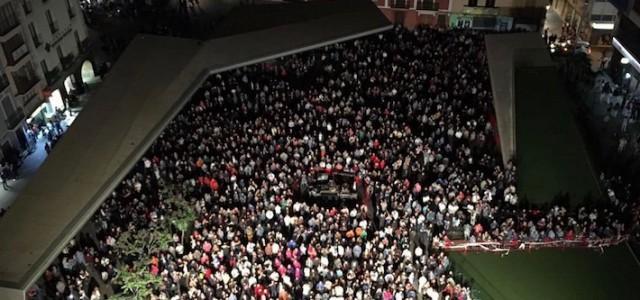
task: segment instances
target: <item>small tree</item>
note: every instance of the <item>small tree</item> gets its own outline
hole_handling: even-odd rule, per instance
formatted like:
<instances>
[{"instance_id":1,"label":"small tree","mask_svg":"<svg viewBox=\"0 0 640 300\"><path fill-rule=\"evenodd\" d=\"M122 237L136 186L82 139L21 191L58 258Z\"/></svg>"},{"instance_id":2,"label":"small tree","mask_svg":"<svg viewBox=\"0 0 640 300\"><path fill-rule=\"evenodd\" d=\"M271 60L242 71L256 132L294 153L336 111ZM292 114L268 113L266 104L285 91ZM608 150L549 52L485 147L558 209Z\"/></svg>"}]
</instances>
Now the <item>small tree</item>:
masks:
<instances>
[{"instance_id":1,"label":"small tree","mask_svg":"<svg viewBox=\"0 0 640 300\"><path fill-rule=\"evenodd\" d=\"M162 250L167 249L171 240L171 236L164 226L159 226L151 228L137 230L133 232L129 231L123 233L117 241L114 248L121 256L131 256L138 260L143 259L147 259L154 254Z\"/></svg>"},{"instance_id":2,"label":"small tree","mask_svg":"<svg viewBox=\"0 0 640 300\"><path fill-rule=\"evenodd\" d=\"M184 236L186 231L189 230L193 223L197 217L195 211L191 205L187 201L182 198L178 197L172 197L168 202L174 207L168 217L169 223L173 225L181 234L181 240L184 244Z\"/></svg>"},{"instance_id":3,"label":"small tree","mask_svg":"<svg viewBox=\"0 0 640 300\"><path fill-rule=\"evenodd\" d=\"M125 232L118 239L114 247L117 253L122 257L126 256L135 259L132 266L124 264L117 268L116 283L122 284L123 293L116 296L116 299L148 299L154 288L158 286L162 281L161 277L151 274L149 270L149 261L150 257L168 248L171 238L169 231L166 226L157 226L155 227Z\"/></svg>"},{"instance_id":4,"label":"small tree","mask_svg":"<svg viewBox=\"0 0 640 300\"><path fill-rule=\"evenodd\" d=\"M153 275L149 272L146 265L139 263L130 268L125 265L117 269L117 274L115 278L116 282L122 285L123 293L116 295L114 299L133 299L138 300L149 299L152 293L154 288L162 283L162 277Z\"/></svg>"}]
</instances>

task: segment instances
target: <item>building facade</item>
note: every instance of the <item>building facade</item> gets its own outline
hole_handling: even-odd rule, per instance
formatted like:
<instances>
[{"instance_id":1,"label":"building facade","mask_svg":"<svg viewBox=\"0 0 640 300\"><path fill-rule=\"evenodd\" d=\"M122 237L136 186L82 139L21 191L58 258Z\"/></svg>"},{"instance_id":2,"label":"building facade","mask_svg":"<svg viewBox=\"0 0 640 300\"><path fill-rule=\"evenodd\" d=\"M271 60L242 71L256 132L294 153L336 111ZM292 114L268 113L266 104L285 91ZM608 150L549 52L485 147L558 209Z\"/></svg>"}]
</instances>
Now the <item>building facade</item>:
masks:
<instances>
[{"instance_id":1,"label":"building facade","mask_svg":"<svg viewBox=\"0 0 640 300\"><path fill-rule=\"evenodd\" d=\"M28 149L32 144L26 120L36 116L43 118L49 117L54 113L56 108L64 108L59 99L50 99L53 91L64 85L63 75L73 71L78 59L86 48L86 42L88 33L78 0L0 0L0 102L0 119L5 119L0 124L0 145L2 149L1 157L5 157L10 150L21 152ZM76 82L75 78L70 80Z\"/></svg>"},{"instance_id":2,"label":"building facade","mask_svg":"<svg viewBox=\"0 0 640 300\"><path fill-rule=\"evenodd\" d=\"M615 32L613 40L613 49L614 49L609 68L609 73L615 80L637 96L640 96L640 0L629 0L625 1L611 2L620 10L619 20Z\"/></svg>"},{"instance_id":3,"label":"building facade","mask_svg":"<svg viewBox=\"0 0 640 300\"><path fill-rule=\"evenodd\" d=\"M615 6L606 0L594 0L590 1L582 0L554 0L549 8L559 16L563 23L563 27L566 29L565 34L567 38L573 40L577 39L588 42L594 47L610 47L612 39L612 35L617 22L618 11Z\"/></svg>"},{"instance_id":4,"label":"building facade","mask_svg":"<svg viewBox=\"0 0 640 300\"><path fill-rule=\"evenodd\" d=\"M504 31L519 28L530 30L539 30L544 22L545 8L549 0L435 0L431 1L419 0L375 0L378 6L391 22L404 25L407 27L412 28L420 24L445 27L465 27L479 29L487 29Z\"/></svg>"}]
</instances>

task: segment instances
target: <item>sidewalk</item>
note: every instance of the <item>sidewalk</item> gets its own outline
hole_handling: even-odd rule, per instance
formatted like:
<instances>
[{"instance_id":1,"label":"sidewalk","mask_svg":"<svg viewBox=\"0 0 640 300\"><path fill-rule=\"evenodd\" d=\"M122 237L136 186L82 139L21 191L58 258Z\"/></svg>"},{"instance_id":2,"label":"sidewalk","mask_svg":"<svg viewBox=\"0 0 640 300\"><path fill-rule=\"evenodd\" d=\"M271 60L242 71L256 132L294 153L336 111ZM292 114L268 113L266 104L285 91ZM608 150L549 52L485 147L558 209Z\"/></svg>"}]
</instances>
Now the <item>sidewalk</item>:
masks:
<instances>
[{"instance_id":1,"label":"sidewalk","mask_svg":"<svg viewBox=\"0 0 640 300\"><path fill-rule=\"evenodd\" d=\"M22 164L18 170L18 178L8 181L9 186L9 190L0 189L0 209L8 209L15 200L20 192L26 187L29 181L37 171L42 164L46 159L48 155L45 150L45 146L48 140L44 137L38 137L35 147L35 151L31 153L24 159ZM69 123L73 121L74 118L69 117L61 123L65 132L69 127Z\"/></svg>"}]
</instances>

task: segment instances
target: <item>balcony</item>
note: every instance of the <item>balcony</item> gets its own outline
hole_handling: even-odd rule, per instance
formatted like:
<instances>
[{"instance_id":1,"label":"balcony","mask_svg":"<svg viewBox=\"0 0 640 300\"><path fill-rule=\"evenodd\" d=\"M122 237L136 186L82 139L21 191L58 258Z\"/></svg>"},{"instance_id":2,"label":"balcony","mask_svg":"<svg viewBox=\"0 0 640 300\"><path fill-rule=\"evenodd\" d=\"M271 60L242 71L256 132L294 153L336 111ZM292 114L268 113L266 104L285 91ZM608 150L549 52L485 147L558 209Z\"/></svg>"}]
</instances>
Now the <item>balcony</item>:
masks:
<instances>
[{"instance_id":1,"label":"balcony","mask_svg":"<svg viewBox=\"0 0 640 300\"><path fill-rule=\"evenodd\" d=\"M26 15L30 14L33 10L33 9L32 5L31 0L22 0L22 5L25 15Z\"/></svg>"},{"instance_id":2,"label":"balcony","mask_svg":"<svg viewBox=\"0 0 640 300\"><path fill-rule=\"evenodd\" d=\"M420 10L437 11L439 8L439 2L429 1L418 0L417 4L417 9Z\"/></svg>"},{"instance_id":3,"label":"balcony","mask_svg":"<svg viewBox=\"0 0 640 300\"><path fill-rule=\"evenodd\" d=\"M18 95L22 95L26 93L40 81L38 77L34 74L32 76L28 77L27 76L15 75L13 77L14 81L17 91Z\"/></svg>"},{"instance_id":4,"label":"balcony","mask_svg":"<svg viewBox=\"0 0 640 300\"><path fill-rule=\"evenodd\" d=\"M16 34L8 40L6 42L2 43L2 47L4 51L6 58L7 63L9 66L13 66L20 62L20 61L30 53L27 46L23 39L21 34Z\"/></svg>"},{"instance_id":5,"label":"balcony","mask_svg":"<svg viewBox=\"0 0 640 300\"><path fill-rule=\"evenodd\" d=\"M45 78L46 80L48 85L52 85L59 79L60 75L60 68L58 67L56 67L50 70L45 70Z\"/></svg>"},{"instance_id":6,"label":"balcony","mask_svg":"<svg viewBox=\"0 0 640 300\"><path fill-rule=\"evenodd\" d=\"M59 26L58 21L54 21L50 23L49 22L49 27L51 31L52 34L54 34L59 30Z\"/></svg>"},{"instance_id":7,"label":"balcony","mask_svg":"<svg viewBox=\"0 0 640 300\"><path fill-rule=\"evenodd\" d=\"M5 121L8 129L12 130L14 129L24 120L25 116L24 112L22 108L18 108L14 113L7 117Z\"/></svg>"}]
</instances>

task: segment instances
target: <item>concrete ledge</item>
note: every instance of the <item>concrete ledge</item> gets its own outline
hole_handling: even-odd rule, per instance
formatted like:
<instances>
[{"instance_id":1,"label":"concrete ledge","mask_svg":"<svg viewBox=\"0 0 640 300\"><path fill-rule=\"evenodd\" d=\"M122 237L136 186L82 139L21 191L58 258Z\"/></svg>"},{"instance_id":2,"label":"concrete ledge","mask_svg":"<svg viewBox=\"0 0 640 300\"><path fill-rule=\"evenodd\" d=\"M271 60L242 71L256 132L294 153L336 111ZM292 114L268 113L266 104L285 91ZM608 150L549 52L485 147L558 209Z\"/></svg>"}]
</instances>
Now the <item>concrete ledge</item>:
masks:
<instances>
[{"instance_id":1,"label":"concrete ledge","mask_svg":"<svg viewBox=\"0 0 640 300\"><path fill-rule=\"evenodd\" d=\"M515 92L515 69L521 67L531 67L554 66L540 33L511 33L509 34L490 34L485 36L485 40L492 90L494 106L497 122L503 163L505 164L516 155Z\"/></svg>"}]
</instances>

